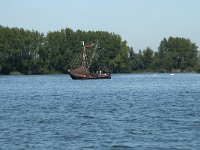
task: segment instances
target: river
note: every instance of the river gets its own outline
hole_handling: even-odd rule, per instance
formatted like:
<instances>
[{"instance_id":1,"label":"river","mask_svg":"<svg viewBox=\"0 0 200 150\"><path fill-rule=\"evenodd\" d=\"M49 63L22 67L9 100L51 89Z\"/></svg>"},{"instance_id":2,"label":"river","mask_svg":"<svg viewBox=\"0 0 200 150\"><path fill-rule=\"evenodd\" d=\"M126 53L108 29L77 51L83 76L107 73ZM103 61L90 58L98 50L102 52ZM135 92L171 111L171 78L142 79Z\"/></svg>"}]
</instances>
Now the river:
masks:
<instances>
[{"instance_id":1,"label":"river","mask_svg":"<svg viewBox=\"0 0 200 150\"><path fill-rule=\"evenodd\" d=\"M200 74L190 73L180 73L175 75L165 74L113 74L112 79L100 80L73 80L67 75L36 75L6 76L0 76L0 149L5 150L11 149L38 150L54 150L56 149L63 150L123 150L136 149L141 150L186 149L197 150L200 146Z\"/></svg>"}]
</instances>

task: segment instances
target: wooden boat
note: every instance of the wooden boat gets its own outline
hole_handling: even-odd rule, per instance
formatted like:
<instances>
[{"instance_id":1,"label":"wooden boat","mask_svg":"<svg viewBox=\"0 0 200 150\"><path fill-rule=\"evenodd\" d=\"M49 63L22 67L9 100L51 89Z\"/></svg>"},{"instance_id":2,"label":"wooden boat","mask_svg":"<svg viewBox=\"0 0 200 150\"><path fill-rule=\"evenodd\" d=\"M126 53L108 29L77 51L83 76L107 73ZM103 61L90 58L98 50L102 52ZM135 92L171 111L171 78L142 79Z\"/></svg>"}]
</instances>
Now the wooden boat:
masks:
<instances>
[{"instance_id":1,"label":"wooden boat","mask_svg":"<svg viewBox=\"0 0 200 150\"><path fill-rule=\"evenodd\" d=\"M94 53L92 55L89 65L86 68L86 48L90 48L95 46L94 50L94 52L97 48L98 46L98 42L96 45L94 44L89 45L85 45L83 41L83 47L82 62L82 66L79 67L74 69L69 69L68 71L72 79L76 80L93 79L111 79L111 74L109 73L102 73L102 71L101 70L96 73L91 73L89 70L92 60L94 56Z\"/></svg>"}]
</instances>

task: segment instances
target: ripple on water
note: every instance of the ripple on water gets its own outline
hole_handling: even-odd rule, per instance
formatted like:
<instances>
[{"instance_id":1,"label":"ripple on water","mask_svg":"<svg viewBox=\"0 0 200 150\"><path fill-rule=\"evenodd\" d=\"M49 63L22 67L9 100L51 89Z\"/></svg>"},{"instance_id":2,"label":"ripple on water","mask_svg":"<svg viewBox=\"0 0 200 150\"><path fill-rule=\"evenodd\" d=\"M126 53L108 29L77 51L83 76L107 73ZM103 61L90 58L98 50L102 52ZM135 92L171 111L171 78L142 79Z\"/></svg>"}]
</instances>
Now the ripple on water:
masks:
<instances>
[{"instance_id":1,"label":"ripple on water","mask_svg":"<svg viewBox=\"0 0 200 150\"><path fill-rule=\"evenodd\" d=\"M111 80L76 81L72 80L66 75L19 76L4 76L0 78L0 96L0 149L35 149L39 150L48 149L71 149L69 150L81 149L85 150L92 149L109 149L107 150L127 149L199 149L200 145L200 121L199 117L200 111L200 76L196 74L177 74L173 77L166 74L158 74L154 76L150 74L114 74Z\"/></svg>"}]
</instances>

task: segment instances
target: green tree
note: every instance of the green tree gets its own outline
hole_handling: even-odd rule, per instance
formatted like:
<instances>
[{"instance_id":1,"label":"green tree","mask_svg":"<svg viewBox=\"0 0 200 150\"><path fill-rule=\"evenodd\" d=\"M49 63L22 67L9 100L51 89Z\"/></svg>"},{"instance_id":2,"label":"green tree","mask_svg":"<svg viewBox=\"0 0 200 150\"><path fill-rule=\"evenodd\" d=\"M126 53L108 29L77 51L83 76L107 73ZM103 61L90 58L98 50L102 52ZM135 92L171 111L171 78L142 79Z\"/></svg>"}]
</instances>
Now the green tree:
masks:
<instances>
[{"instance_id":1,"label":"green tree","mask_svg":"<svg viewBox=\"0 0 200 150\"><path fill-rule=\"evenodd\" d=\"M195 67L195 71L199 73L200 73L200 52L198 52L197 57L197 63Z\"/></svg>"},{"instance_id":2,"label":"green tree","mask_svg":"<svg viewBox=\"0 0 200 150\"><path fill-rule=\"evenodd\" d=\"M143 49L142 56L142 61L144 66L144 70L151 71L152 69L153 61L153 57L154 53L153 50L148 47L144 50Z\"/></svg>"},{"instance_id":3,"label":"green tree","mask_svg":"<svg viewBox=\"0 0 200 150\"><path fill-rule=\"evenodd\" d=\"M176 37L177 38L171 37L167 40L164 38L161 42L158 50L158 54L160 58L161 62L161 68L165 68L169 71L176 70L183 70L181 71L187 70L191 70L196 65L197 61L196 57L197 55L197 46L188 39Z\"/></svg>"}]
</instances>

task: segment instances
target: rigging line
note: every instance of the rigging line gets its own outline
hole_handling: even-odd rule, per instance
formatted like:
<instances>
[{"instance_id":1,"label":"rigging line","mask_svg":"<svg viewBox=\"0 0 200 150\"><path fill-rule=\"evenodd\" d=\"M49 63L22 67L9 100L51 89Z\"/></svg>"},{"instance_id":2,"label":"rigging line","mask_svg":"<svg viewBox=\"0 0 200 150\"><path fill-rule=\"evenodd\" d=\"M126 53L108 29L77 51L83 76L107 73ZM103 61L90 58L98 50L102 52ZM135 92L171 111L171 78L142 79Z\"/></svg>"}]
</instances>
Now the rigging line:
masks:
<instances>
[{"instance_id":1,"label":"rigging line","mask_svg":"<svg viewBox=\"0 0 200 150\"><path fill-rule=\"evenodd\" d=\"M96 53L96 49L98 48L98 41L97 44L95 46L93 53L91 57L90 62L88 66L89 69L90 67Z\"/></svg>"},{"instance_id":2,"label":"rigging line","mask_svg":"<svg viewBox=\"0 0 200 150\"><path fill-rule=\"evenodd\" d=\"M80 54L76 54L76 55L73 59L72 57L73 61L73 62L71 66L72 66L72 68L79 66L77 65L81 63L79 62L80 60Z\"/></svg>"}]
</instances>

